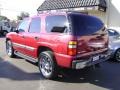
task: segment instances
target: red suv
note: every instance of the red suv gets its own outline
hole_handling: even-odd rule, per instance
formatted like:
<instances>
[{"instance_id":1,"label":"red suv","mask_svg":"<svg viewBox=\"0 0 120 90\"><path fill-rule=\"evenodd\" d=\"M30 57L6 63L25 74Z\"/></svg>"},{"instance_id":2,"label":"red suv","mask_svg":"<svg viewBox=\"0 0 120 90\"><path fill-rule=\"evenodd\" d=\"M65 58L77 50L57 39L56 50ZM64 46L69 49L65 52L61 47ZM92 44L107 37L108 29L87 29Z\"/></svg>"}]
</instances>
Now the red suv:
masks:
<instances>
[{"instance_id":1,"label":"red suv","mask_svg":"<svg viewBox=\"0 0 120 90\"><path fill-rule=\"evenodd\" d=\"M12 57L15 55L19 56L26 59L39 64L38 65L38 66L43 76L50 79L55 77L56 75L57 77L58 67L62 67L76 69L81 69L85 67L95 65L108 59L108 35L102 22L102 21L95 17L75 12L58 12L56 13L45 13L29 18L24 19L18 26L16 31L14 32L8 33L6 37L6 51L8 55L8 56Z\"/></svg>"}]
</instances>

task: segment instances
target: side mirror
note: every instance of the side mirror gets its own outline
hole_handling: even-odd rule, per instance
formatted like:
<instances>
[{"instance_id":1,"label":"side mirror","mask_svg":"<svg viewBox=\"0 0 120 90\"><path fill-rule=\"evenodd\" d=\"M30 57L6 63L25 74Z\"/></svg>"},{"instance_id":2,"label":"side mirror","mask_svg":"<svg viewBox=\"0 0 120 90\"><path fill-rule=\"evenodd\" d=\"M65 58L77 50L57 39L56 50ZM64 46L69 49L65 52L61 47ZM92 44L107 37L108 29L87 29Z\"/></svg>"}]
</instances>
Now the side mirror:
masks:
<instances>
[{"instance_id":1,"label":"side mirror","mask_svg":"<svg viewBox=\"0 0 120 90\"><path fill-rule=\"evenodd\" d=\"M22 29L21 29L13 31L17 33L24 32L26 31Z\"/></svg>"},{"instance_id":2,"label":"side mirror","mask_svg":"<svg viewBox=\"0 0 120 90\"><path fill-rule=\"evenodd\" d=\"M14 32L19 33L19 31L18 30L14 30Z\"/></svg>"}]
</instances>

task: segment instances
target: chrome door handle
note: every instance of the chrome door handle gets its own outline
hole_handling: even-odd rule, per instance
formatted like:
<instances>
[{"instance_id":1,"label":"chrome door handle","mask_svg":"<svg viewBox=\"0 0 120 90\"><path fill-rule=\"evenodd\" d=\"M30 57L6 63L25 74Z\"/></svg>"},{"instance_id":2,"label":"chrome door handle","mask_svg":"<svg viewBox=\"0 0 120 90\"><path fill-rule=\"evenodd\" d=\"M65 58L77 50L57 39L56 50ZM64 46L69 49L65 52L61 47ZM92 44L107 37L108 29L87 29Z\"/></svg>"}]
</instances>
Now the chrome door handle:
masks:
<instances>
[{"instance_id":1,"label":"chrome door handle","mask_svg":"<svg viewBox=\"0 0 120 90\"><path fill-rule=\"evenodd\" d=\"M39 37L34 37L35 40L39 40Z\"/></svg>"}]
</instances>

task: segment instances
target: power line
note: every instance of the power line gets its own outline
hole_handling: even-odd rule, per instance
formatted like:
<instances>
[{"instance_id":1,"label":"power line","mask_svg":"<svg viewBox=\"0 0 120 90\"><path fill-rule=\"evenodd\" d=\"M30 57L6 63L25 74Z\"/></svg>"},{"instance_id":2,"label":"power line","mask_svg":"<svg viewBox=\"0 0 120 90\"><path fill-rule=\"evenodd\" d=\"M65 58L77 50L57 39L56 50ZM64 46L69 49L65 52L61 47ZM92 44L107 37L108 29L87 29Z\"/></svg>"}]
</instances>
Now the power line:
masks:
<instances>
[{"instance_id":1,"label":"power line","mask_svg":"<svg viewBox=\"0 0 120 90\"><path fill-rule=\"evenodd\" d=\"M1 3L0 6L0 17L1 15L1 11L2 7L1 9Z\"/></svg>"},{"instance_id":2,"label":"power line","mask_svg":"<svg viewBox=\"0 0 120 90\"><path fill-rule=\"evenodd\" d=\"M20 12L24 12L23 11L10 9L2 8L0 9L8 11Z\"/></svg>"},{"instance_id":3,"label":"power line","mask_svg":"<svg viewBox=\"0 0 120 90\"><path fill-rule=\"evenodd\" d=\"M22 11L18 10L10 9L4 8L0 8L1 12L3 10L7 11L20 12L32 12L29 10L20 10Z\"/></svg>"},{"instance_id":4,"label":"power line","mask_svg":"<svg viewBox=\"0 0 120 90\"><path fill-rule=\"evenodd\" d=\"M0 16L2 11L3 10L16 12L25 12L23 10L21 11L22 10L17 10L11 9L3 8L1 2L0 3Z\"/></svg>"}]
</instances>

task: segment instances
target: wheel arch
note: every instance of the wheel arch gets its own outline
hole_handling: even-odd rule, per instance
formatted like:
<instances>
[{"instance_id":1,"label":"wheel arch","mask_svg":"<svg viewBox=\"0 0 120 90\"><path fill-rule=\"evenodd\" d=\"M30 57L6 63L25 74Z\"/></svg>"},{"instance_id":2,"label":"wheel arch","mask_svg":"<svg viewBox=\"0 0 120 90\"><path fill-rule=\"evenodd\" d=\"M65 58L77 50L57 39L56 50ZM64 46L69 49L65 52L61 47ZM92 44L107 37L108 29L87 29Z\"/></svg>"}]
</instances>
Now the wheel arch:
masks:
<instances>
[{"instance_id":1,"label":"wheel arch","mask_svg":"<svg viewBox=\"0 0 120 90\"><path fill-rule=\"evenodd\" d=\"M45 51L49 51L53 52L53 55L55 59L56 64L57 62L53 49L50 48L46 46L39 46L37 50L37 56L38 58L40 53Z\"/></svg>"},{"instance_id":2,"label":"wheel arch","mask_svg":"<svg viewBox=\"0 0 120 90\"><path fill-rule=\"evenodd\" d=\"M6 38L6 43L8 40L12 40L10 38Z\"/></svg>"},{"instance_id":3,"label":"wheel arch","mask_svg":"<svg viewBox=\"0 0 120 90\"><path fill-rule=\"evenodd\" d=\"M115 61L119 61L120 62L120 60L119 60L116 58L116 54L119 50L120 52L120 48L117 48L114 52L112 57L114 60Z\"/></svg>"},{"instance_id":4,"label":"wheel arch","mask_svg":"<svg viewBox=\"0 0 120 90\"><path fill-rule=\"evenodd\" d=\"M50 51L54 52L51 48L44 46L39 46L37 50L37 58L41 52L46 51Z\"/></svg>"}]
</instances>

